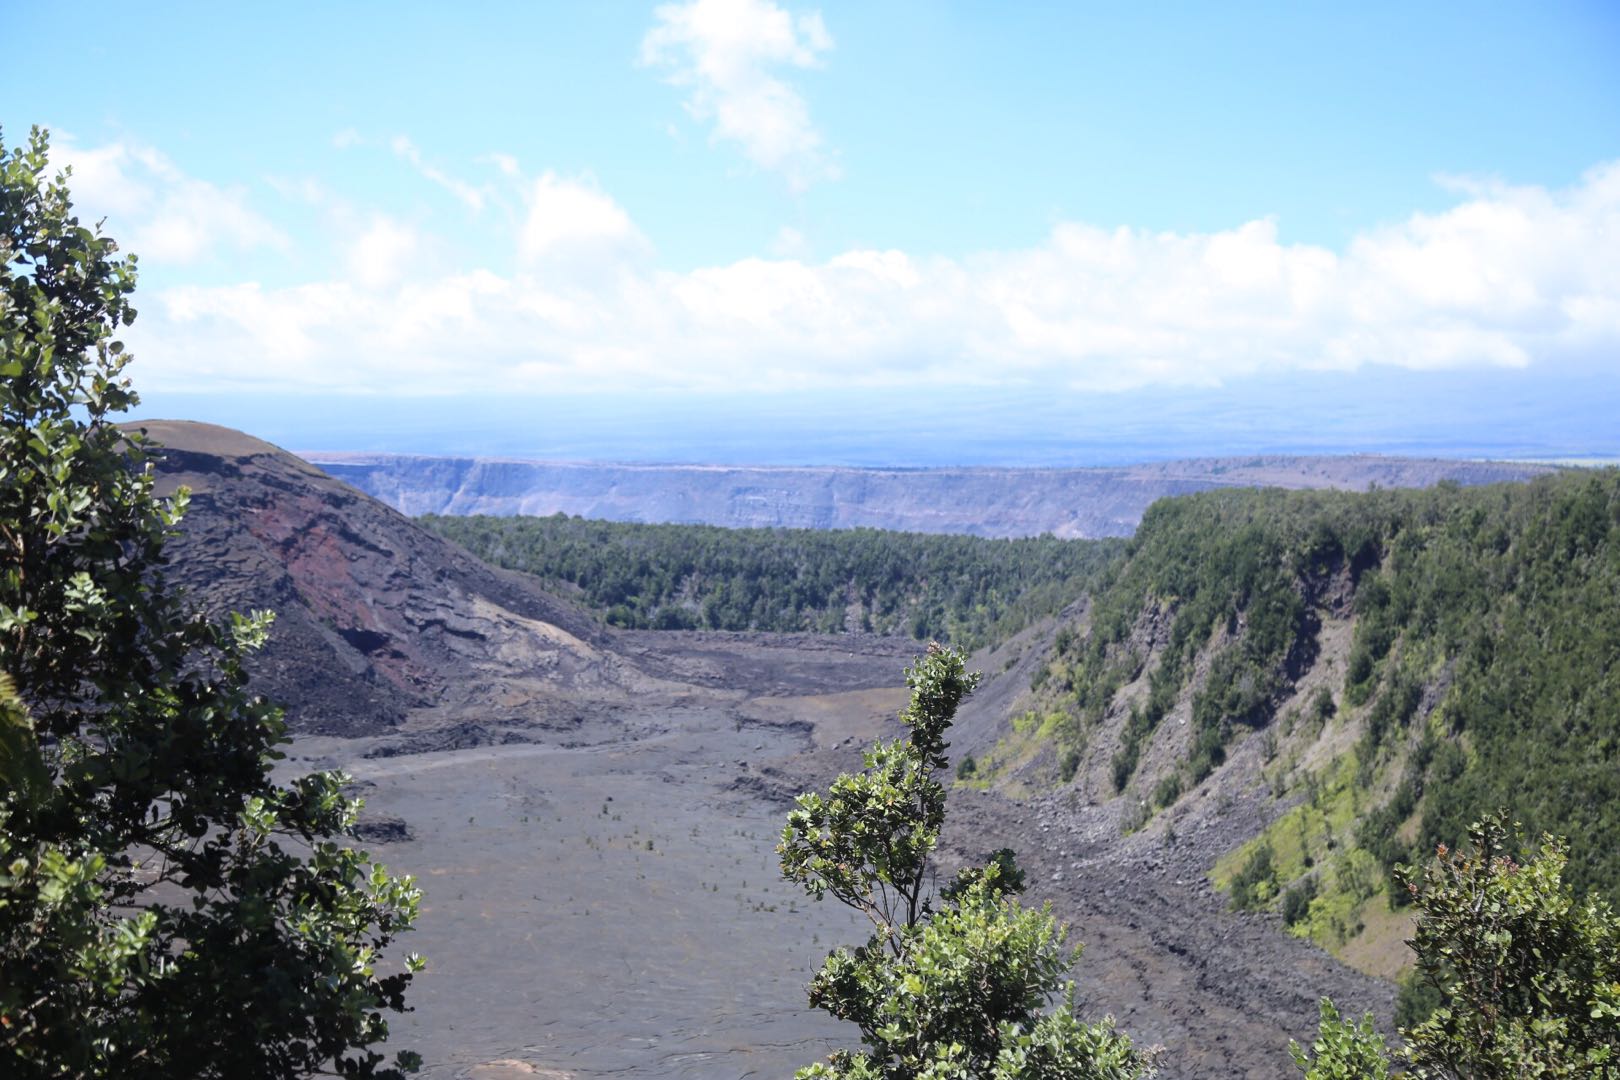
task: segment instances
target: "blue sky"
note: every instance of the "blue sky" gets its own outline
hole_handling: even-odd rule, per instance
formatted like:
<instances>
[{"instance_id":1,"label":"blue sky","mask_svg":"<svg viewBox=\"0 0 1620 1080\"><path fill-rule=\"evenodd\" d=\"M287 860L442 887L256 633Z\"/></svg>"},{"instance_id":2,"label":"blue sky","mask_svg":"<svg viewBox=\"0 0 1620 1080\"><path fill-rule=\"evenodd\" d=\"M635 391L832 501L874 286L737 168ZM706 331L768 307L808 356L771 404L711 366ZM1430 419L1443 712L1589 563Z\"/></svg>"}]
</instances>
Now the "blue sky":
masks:
<instances>
[{"instance_id":1,"label":"blue sky","mask_svg":"<svg viewBox=\"0 0 1620 1080\"><path fill-rule=\"evenodd\" d=\"M802 4L764 0L697 0L665 4L349 5L5 5L0 32L27 61L0 68L0 123L14 146L33 122L50 126L83 210L143 258L134 376L152 410L229 421L290 445L631 458L1059 462L1235 449L1406 449L1555 456L1620 453L1620 437L1600 407L1620 403L1620 12L1612 3L1380 5Z\"/></svg>"}]
</instances>

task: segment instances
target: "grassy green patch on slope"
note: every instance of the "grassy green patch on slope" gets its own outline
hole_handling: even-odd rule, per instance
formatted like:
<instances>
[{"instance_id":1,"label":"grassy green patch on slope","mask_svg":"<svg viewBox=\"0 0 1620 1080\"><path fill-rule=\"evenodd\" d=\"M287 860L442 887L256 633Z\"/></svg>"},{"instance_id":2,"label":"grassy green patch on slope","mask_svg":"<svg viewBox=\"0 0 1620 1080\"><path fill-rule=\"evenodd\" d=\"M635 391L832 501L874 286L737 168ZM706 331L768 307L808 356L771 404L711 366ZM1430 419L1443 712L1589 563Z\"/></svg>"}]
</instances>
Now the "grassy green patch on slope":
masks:
<instances>
[{"instance_id":1,"label":"grassy green patch on slope","mask_svg":"<svg viewBox=\"0 0 1620 1080\"><path fill-rule=\"evenodd\" d=\"M1341 757L1320 775L1306 772L1302 784L1304 800L1276 820L1263 834L1218 860L1210 875L1215 886L1231 894L1233 907L1249 910L1278 910L1291 933L1310 939L1338 955L1389 907L1390 884L1375 856L1355 842L1358 824L1368 807L1358 780L1354 752Z\"/></svg>"}]
</instances>

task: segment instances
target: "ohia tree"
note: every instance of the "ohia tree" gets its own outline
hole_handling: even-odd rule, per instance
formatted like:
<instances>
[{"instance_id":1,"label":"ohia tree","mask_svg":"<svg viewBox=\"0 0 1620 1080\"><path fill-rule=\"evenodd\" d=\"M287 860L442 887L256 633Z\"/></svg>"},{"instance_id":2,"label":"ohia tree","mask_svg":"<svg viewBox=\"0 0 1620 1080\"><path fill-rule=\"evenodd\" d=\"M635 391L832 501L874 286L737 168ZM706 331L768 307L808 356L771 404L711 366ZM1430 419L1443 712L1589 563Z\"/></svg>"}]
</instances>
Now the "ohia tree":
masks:
<instances>
[{"instance_id":1,"label":"ohia tree","mask_svg":"<svg viewBox=\"0 0 1620 1080\"><path fill-rule=\"evenodd\" d=\"M25 1077L287 1078L311 1075L399 1076L418 1064L409 1052L387 1060L377 1048L419 962L409 956L383 975L379 954L416 917L418 889L341 842L357 811L340 775L320 772L283 785L271 776L287 731L280 711L248 692L243 659L266 639L269 614L206 617L164 581L164 545L185 510L185 492L165 501L153 494L152 445L113 420L139 401L123 371L130 358L117 334L134 320L135 259L73 215L65 174L49 175L47 137L35 128L26 147L0 150L0 1076Z\"/></svg>"},{"instance_id":2,"label":"ohia tree","mask_svg":"<svg viewBox=\"0 0 1620 1080\"><path fill-rule=\"evenodd\" d=\"M967 869L936 895L931 860L944 821L946 790L938 775L947 767L945 734L961 701L977 684L961 653L931 644L922 660L906 672L912 700L901 716L908 736L871 746L860 772L838 776L827 792L799 795L777 848L783 875L819 900L829 895L867 916L873 932L862 946L831 951L809 986L810 1004L859 1027L863 1046L800 1070L799 1078L911 1080L1134 1080L1151 1075L1151 1059L1108 1022L1087 1025L1078 1019L1064 974L1079 951L1065 948L1066 931L1046 908L1026 910L1015 897L1023 882L1009 851L998 852L985 867Z\"/></svg>"}]
</instances>

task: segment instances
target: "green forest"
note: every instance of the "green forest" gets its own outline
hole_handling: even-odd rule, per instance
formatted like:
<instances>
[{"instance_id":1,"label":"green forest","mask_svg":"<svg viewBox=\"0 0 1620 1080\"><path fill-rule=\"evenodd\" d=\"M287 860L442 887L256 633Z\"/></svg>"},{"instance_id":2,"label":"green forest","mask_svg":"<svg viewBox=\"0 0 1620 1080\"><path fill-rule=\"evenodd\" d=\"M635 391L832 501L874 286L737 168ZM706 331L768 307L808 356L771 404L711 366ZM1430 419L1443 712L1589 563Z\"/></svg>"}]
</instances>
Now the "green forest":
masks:
<instances>
[{"instance_id":1,"label":"green forest","mask_svg":"<svg viewBox=\"0 0 1620 1080\"><path fill-rule=\"evenodd\" d=\"M1232 740L1281 720L1271 739L1303 729L1310 736L1341 711L1360 725L1352 757L1314 778L1357 800L1353 841L1389 873L1400 863L1418 861L1496 808L1507 807L1532 835L1546 830L1576 838L1567 876L1576 887L1620 895L1620 470L1568 472L1526 484L1367 493L1221 491L1162 501L1150 508L1123 561L1110 569L1095 591L1088 632L1059 631L1051 662L1036 675L1039 693L1068 718L1055 737L1077 741L1098 723L1121 687L1146 674L1149 691L1130 709L1113 771L1120 790L1133 779L1139 748L1189 689L1192 735L1179 777L1161 778L1155 796L1165 806L1221 762ZM1276 711L1316 657L1323 618L1354 616L1353 646L1332 687L1280 718ZM1141 636L1154 617L1170 625L1154 666ZM1194 659L1204 650L1213 658L1202 684L1194 679ZM1308 849L1296 871L1313 862Z\"/></svg>"},{"instance_id":2,"label":"green forest","mask_svg":"<svg viewBox=\"0 0 1620 1080\"><path fill-rule=\"evenodd\" d=\"M698 525L653 525L590 520L558 514L550 517L424 516L421 523L493 564L571 585L613 625L629 628L842 632L860 631L938 640L972 649L1002 639L1075 600L1125 548L1120 540L997 539L875 530L735 529Z\"/></svg>"}]
</instances>

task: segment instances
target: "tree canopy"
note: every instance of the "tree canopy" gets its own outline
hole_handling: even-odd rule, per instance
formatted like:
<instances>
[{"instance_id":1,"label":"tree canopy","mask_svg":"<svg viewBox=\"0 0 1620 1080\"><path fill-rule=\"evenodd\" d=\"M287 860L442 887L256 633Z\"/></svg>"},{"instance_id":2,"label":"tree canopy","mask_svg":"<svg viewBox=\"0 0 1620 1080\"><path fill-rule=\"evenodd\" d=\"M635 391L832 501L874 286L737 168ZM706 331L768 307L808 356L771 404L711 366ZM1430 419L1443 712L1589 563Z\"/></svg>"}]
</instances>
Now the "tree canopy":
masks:
<instances>
[{"instance_id":1,"label":"tree canopy","mask_svg":"<svg viewBox=\"0 0 1620 1080\"><path fill-rule=\"evenodd\" d=\"M1129 1080L1151 1074L1150 1059L1107 1022L1088 1026L1074 1014L1070 983L1056 1008L1043 1013L1077 952L1064 949L1066 933L1046 909L1023 909L1014 895L1023 882L1008 852L999 852L984 868L966 869L952 885L933 895L931 859L945 817L945 789L937 774L947 766L945 736L961 700L978 683L960 653L934 645L907 674L912 700L901 716L909 736L876 744L865 753L862 772L841 775L826 793L800 795L777 846L783 875L819 900L829 895L868 916L874 930L863 946L833 950L809 986L810 1004L860 1028L864 1050L836 1052L828 1061L799 1070L802 1078L883 1078L887 1080L1036 1080Z\"/></svg>"},{"instance_id":2,"label":"tree canopy","mask_svg":"<svg viewBox=\"0 0 1620 1080\"><path fill-rule=\"evenodd\" d=\"M130 358L117 334L134 320L135 258L73 215L66 174L49 175L47 136L35 128L26 147L0 151L0 781L0 1072L8 1077L289 1078L321 1073L392 1077L416 1069L415 1055L401 1052L390 1064L376 1048L388 1035L384 1011L401 1009L416 958L383 975L380 954L417 914L418 889L341 842L358 811L339 774L317 773L282 784L271 776L287 733L279 710L249 693L242 663L270 630L268 612L209 619L164 581L164 544L184 513L186 496L155 497L148 440L112 421L139 401L123 371Z\"/></svg>"},{"instance_id":3,"label":"tree canopy","mask_svg":"<svg viewBox=\"0 0 1620 1080\"><path fill-rule=\"evenodd\" d=\"M484 561L578 587L580 597L615 625L632 628L838 632L865 631L939 640L972 649L997 642L1072 602L1124 548L1118 540L1063 540L1050 536L1010 539L858 529L723 528L714 526L607 522L555 514L549 517L422 517L420 523L463 545Z\"/></svg>"},{"instance_id":4,"label":"tree canopy","mask_svg":"<svg viewBox=\"0 0 1620 1080\"><path fill-rule=\"evenodd\" d=\"M1607 901L1579 898L1563 877L1568 855L1564 840L1544 835L1539 850L1526 858L1515 850L1515 831L1500 814L1475 822L1461 850L1442 846L1422 871L1404 866L1400 872L1418 914L1412 946L1419 976L1432 987L1440 1004L1427 1018L1404 1030L1398 1057L1416 1076L1447 1080L1515 1080L1525 1077L1613 1080L1620 1077L1620 921ZM1341 1020L1330 1002L1323 1001L1321 1034L1310 1052L1294 1047L1294 1056L1310 1080L1386 1075L1390 1059L1369 1018L1357 1026Z\"/></svg>"}]
</instances>

